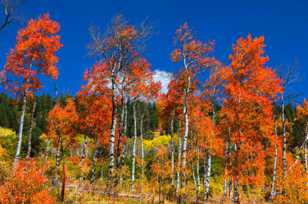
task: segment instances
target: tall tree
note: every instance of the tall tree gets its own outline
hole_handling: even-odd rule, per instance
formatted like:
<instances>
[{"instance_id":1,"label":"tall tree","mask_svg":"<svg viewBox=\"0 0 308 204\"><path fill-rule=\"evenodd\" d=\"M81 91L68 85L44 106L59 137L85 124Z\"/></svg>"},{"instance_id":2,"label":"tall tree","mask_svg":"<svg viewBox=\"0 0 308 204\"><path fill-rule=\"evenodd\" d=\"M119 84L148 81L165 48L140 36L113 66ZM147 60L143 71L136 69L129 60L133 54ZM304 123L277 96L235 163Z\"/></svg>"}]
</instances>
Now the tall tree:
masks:
<instances>
[{"instance_id":1,"label":"tall tree","mask_svg":"<svg viewBox=\"0 0 308 204\"><path fill-rule=\"evenodd\" d=\"M143 29L138 29L132 25L128 24L121 16L116 16L114 20L103 37L99 32L92 30L91 35L93 43L91 44L91 48L93 52L99 56L99 60L107 64L109 74L109 78L111 90L112 112L112 120L110 128L109 147L109 176L112 177L114 168L115 160L115 144L117 121L117 109L118 105L117 101L119 81L127 74L130 68L129 64L130 65L134 60L139 58L138 49L138 42L145 37L146 33Z\"/></svg>"},{"instance_id":2,"label":"tall tree","mask_svg":"<svg viewBox=\"0 0 308 204\"><path fill-rule=\"evenodd\" d=\"M56 155L56 175L55 180L57 183L59 178L60 172L60 164L62 160L63 165L62 188L60 197L61 201L64 201L65 183L65 163L64 150L65 150L76 142L75 134L76 128L75 128L78 121L78 117L75 102L70 98L66 99L66 104L63 108L60 104L56 104L53 109L49 112L48 117L48 134L57 150Z\"/></svg>"},{"instance_id":3,"label":"tall tree","mask_svg":"<svg viewBox=\"0 0 308 204\"><path fill-rule=\"evenodd\" d=\"M181 155L181 167L185 170L187 163L187 147L189 136L189 126L190 121L189 110L189 106L188 102L191 96L193 96L197 89L194 88L198 74L198 73L204 69L211 67L215 64L215 59L209 55L213 49L213 42L206 43L196 40L193 36L192 32L187 23L184 23L180 28L176 30L175 37L175 48L171 55L173 62L177 63L181 63L182 67L177 77L178 84L180 84L181 88L182 110L184 131L183 136L183 141L181 151L182 151Z\"/></svg>"},{"instance_id":4,"label":"tall tree","mask_svg":"<svg viewBox=\"0 0 308 204\"><path fill-rule=\"evenodd\" d=\"M14 93L20 94L23 102L20 120L17 146L16 148L15 163L17 162L20 156L24 122L25 110L26 112L27 97L33 94L42 87L42 84L39 77L41 75L49 76L53 79L56 79L58 75L58 70L56 66L58 59L55 54L62 46L60 42L60 36L57 35L59 31L60 27L58 23L50 18L48 14L44 14L36 20L33 19L28 22L27 26L19 31L16 40L17 40L15 49L12 49L9 54L3 72L5 87L12 91Z\"/></svg>"},{"instance_id":5,"label":"tall tree","mask_svg":"<svg viewBox=\"0 0 308 204\"><path fill-rule=\"evenodd\" d=\"M131 176L132 186L132 190L134 190L135 174L136 165L137 137L137 114L136 105L138 100L149 100L154 99L158 95L160 88L160 83L154 82L153 77L153 73L151 72L149 63L143 58L140 58L132 63L131 66L130 72L127 78L128 80L127 85L128 83L128 95L133 104L133 120L134 134L134 138L132 156L132 172ZM139 114L142 116L144 113Z\"/></svg>"},{"instance_id":6,"label":"tall tree","mask_svg":"<svg viewBox=\"0 0 308 204\"><path fill-rule=\"evenodd\" d=\"M222 108L223 120L223 124L226 125L225 129L230 128L230 137L233 148L230 158L232 162L230 171L233 178L234 192L234 203L240 203L239 193L241 185L252 186L252 190L264 183L264 160L266 153L265 148L265 144L271 142L273 137L273 127L274 125L272 113L272 104L277 94L282 92L281 82L274 71L266 65L268 57L264 55L264 37L254 38L250 35L246 38L239 38L233 47L233 51L229 58L230 60L229 73L226 79L226 84L224 85L226 98Z\"/></svg>"}]
</instances>

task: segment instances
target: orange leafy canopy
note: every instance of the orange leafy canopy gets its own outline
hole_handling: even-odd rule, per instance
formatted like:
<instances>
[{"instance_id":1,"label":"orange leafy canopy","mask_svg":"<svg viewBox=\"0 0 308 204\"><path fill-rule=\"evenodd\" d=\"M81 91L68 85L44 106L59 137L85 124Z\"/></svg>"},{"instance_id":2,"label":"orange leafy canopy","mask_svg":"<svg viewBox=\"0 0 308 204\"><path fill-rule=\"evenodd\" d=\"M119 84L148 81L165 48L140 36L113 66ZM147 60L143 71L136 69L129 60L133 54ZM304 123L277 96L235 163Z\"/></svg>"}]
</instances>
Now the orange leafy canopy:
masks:
<instances>
[{"instance_id":1,"label":"orange leafy canopy","mask_svg":"<svg viewBox=\"0 0 308 204\"><path fill-rule=\"evenodd\" d=\"M58 59L54 54L63 46L60 42L60 38L57 34L60 28L59 24L55 21L51 20L48 14L44 14L36 20L33 19L28 22L27 26L19 31L16 40L16 47L10 51L4 70L6 76L4 77L7 87L15 92L34 91L41 88L41 82L37 75L41 74L52 77L52 79L56 79L58 75L58 70L56 66Z\"/></svg>"},{"instance_id":2,"label":"orange leafy canopy","mask_svg":"<svg viewBox=\"0 0 308 204\"><path fill-rule=\"evenodd\" d=\"M274 71L265 65L268 60L268 56L264 56L264 37L253 38L249 34L247 38L240 38L233 47L233 51L229 58L231 62L226 80L225 89L226 100L222 109L222 118L223 129L228 130L230 127L230 134L224 132L224 135L229 135L231 140L232 144L236 145L236 149L232 154L231 158L234 162L232 170L234 176L241 176L239 180L243 183L261 184L264 180L264 159L266 151L264 144L272 139L273 131L273 127L272 104L277 94L282 92L281 82Z\"/></svg>"}]
</instances>

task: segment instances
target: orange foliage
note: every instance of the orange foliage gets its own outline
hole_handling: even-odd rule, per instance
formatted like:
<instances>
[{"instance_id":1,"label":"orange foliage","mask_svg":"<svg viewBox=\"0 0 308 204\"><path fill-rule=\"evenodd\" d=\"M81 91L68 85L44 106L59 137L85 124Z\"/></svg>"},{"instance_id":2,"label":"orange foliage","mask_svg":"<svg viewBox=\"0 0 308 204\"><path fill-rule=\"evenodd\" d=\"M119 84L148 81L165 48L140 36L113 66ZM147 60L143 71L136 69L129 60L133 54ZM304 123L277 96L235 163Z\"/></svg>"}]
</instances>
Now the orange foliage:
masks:
<instances>
[{"instance_id":1,"label":"orange foliage","mask_svg":"<svg viewBox=\"0 0 308 204\"><path fill-rule=\"evenodd\" d=\"M73 137L76 129L75 128L76 124L78 120L78 116L76 110L75 102L70 98L68 98L64 107L60 107L62 106L60 104L56 104L53 109L49 112L48 117L48 132L54 144L57 144L58 140L57 139L60 135L63 139L64 145L66 146L71 145L75 143L75 138Z\"/></svg>"},{"instance_id":2,"label":"orange foliage","mask_svg":"<svg viewBox=\"0 0 308 204\"><path fill-rule=\"evenodd\" d=\"M264 161L266 153L266 144L270 144L273 139L273 127L272 104L277 94L282 92L281 82L275 73L271 68L266 66L269 57L264 56L264 37L253 38L249 34L247 38L240 38L233 47L233 52L229 57L231 62L229 67L225 73L228 74L225 78L226 82L224 86L225 90L226 99L221 111L221 115L222 119L220 123L223 137L230 137L232 145L236 148L231 155L232 166L229 167L232 175L239 179L240 185L246 185L250 184L260 186L264 181ZM230 136L227 131L230 127Z\"/></svg>"},{"instance_id":3,"label":"orange foliage","mask_svg":"<svg viewBox=\"0 0 308 204\"><path fill-rule=\"evenodd\" d=\"M59 24L55 21L51 20L48 14L44 14L36 20L33 19L28 22L27 26L19 31L16 40L17 41L15 49L12 49L8 55L6 64L3 72L6 84L6 87L15 93L19 93L28 92L28 94L42 87L41 82L38 76L40 74L51 77L52 79L56 79L58 75L58 70L56 66L58 59L54 54L63 46L60 42L60 38L57 34L60 28ZM14 80L9 79L14 77Z\"/></svg>"},{"instance_id":4,"label":"orange foliage","mask_svg":"<svg viewBox=\"0 0 308 204\"><path fill-rule=\"evenodd\" d=\"M54 199L50 196L46 186L48 181L46 177L44 176L45 168L40 166L33 160L26 161L20 161L17 165L15 170L13 174L4 184L0 186L0 203L31 203L36 204L43 203L50 204L54 203Z\"/></svg>"}]
</instances>

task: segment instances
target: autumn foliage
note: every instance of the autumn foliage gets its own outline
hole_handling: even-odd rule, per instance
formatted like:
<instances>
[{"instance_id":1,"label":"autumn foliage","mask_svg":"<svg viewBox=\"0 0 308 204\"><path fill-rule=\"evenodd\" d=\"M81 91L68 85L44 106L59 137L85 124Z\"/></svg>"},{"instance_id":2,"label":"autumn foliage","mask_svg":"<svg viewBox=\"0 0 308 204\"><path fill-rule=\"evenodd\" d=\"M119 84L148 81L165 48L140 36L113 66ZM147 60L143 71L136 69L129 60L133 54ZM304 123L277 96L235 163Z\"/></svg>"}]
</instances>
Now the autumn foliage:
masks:
<instances>
[{"instance_id":1,"label":"autumn foliage","mask_svg":"<svg viewBox=\"0 0 308 204\"><path fill-rule=\"evenodd\" d=\"M13 174L8 178L6 180L0 187L0 199L1 203L31 203L36 204L43 203L50 204L54 203L54 199L50 194L47 186L48 180L44 175L46 167L39 165L37 161L31 160L24 161L20 161Z\"/></svg>"}]
</instances>

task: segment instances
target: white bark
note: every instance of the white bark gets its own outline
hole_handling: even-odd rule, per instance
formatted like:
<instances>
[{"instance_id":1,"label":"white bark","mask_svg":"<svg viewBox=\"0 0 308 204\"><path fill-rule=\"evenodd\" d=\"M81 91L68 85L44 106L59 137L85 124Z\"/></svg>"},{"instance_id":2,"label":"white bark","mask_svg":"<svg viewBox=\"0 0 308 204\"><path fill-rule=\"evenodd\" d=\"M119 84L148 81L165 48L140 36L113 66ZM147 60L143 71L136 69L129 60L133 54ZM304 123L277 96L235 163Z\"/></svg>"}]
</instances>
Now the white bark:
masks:
<instances>
[{"instance_id":1,"label":"white bark","mask_svg":"<svg viewBox=\"0 0 308 204\"><path fill-rule=\"evenodd\" d=\"M143 117L141 117L140 124L140 132L141 148L141 179L143 183L144 175L144 151L143 136Z\"/></svg>"},{"instance_id":2,"label":"white bark","mask_svg":"<svg viewBox=\"0 0 308 204\"><path fill-rule=\"evenodd\" d=\"M188 103L188 97L190 90L191 82L191 78L188 72L189 67L188 66L186 62L186 58L184 54L184 66L187 73L188 74L187 79L187 85L184 89L183 109L184 121L184 133L183 137L182 156L182 168L184 169L186 168L187 158L186 160L187 154L187 148L189 129L189 122Z\"/></svg>"},{"instance_id":3,"label":"white bark","mask_svg":"<svg viewBox=\"0 0 308 204\"><path fill-rule=\"evenodd\" d=\"M176 188L176 192L178 193L181 187L181 171L180 173L181 165L181 159L182 157L181 152L182 144L182 140L179 134L178 135L178 168L177 173Z\"/></svg>"},{"instance_id":4,"label":"white bark","mask_svg":"<svg viewBox=\"0 0 308 204\"><path fill-rule=\"evenodd\" d=\"M36 100L34 99L31 115L30 124L30 126L28 134L28 141L27 156L25 157L30 158L31 154L32 146L32 132L34 125L35 121L34 123L34 118L36 107Z\"/></svg>"},{"instance_id":5,"label":"white bark","mask_svg":"<svg viewBox=\"0 0 308 204\"><path fill-rule=\"evenodd\" d=\"M96 176L96 171L97 157L98 151L96 148L94 151L92 163L91 179L92 184L96 179L97 175Z\"/></svg>"},{"instance_id":6,"label":"white bark","mask_svg":"<svg viewBox=\"0 0 308 204\"><path fill-rule=\"evenodd\" d=\"M170 126L171 126L171 138L170 142L171 154L171 180L172 178L171 183L173 187L175 183L175 178L174 174L175 170L175 154L174 150L175 152L174 141L174 119L172 118Z\"/></svg>"},{"instance_id":7,"label":"white bark","mask_svg":"<svg viewBox=\"0 0 308 204\"><path fill-rule=\"evenodd\" d=\"M134 131L134 139L133 143L132 158L132 165L131 180L132 184L131 186L131 190L134 191L135 174L136 162L136 154L137 138L137 122L136 109L135 104L137 103L134 103L133 106L133 115Z\"/></svg>"},{"instance_id":8,"label":"white bark","mask_svg":"<svg viewBox=\"0 0 308 204\"><path fill-rule=\"evenodd\" d=\"M197 164L196 169L197 179L196 177L197 181L197 190L199 193L201 189L200 180L200 166L199 151L199 147L197 150Z\"/></svg>"},{"instance_id":9,"label":"white bark","mask_svg":"<svg viewBox=\"0 0 308 204\"><path fill-rule=\"evenodd\" d=\"M287 163L286 156L287 150L287 146L286 129L286 124L285 107L284 98L282 94L281 98L282 102L282 111L281 109L282 113L281 115L282 119L282 128L283 134L282 132L283 140L282 156L283 168L283 176L286 177L287 173Z\"/></svg>"},{"instance_id":10,"label":"white bark","mask_svg":"<svg viewBox=\"0 0 308 204\"><path fill-rule=\"evenodd\" d=\"M109 176L111 177L113 176L114 164L114 160L115 154L114 156L115 148L115 140L116 122L117 124L116 115L116 103L115 99L116 95L115 84L115 77L116 76L112 75L112 112L112 122L110 131L109 148Z\"/></svg>"},{"instance_id":11,"label":"white bark","mask_svg":"<svg viewBox=\"0 0 308 204\"><path fill-rule=\"evenodd\" d=\"M238 176L235 176L234 183L234 199L233 197L234 204L240 204L239 194L238 183Z\"/></svg>"},{"instance_id":12,"label":"white bark","mask_svg":"<svg viewBox=\"0 0 308 204\"><path fill-rule=\"evenodd\" d=\"M206 170L205 185L205 198L208 199L210 194L210 184L211 168L211 163L212 157L210 153L208 151L207 154L207 161Z\"/></svg>"},{"instance_id":13,"label":"white bark","mask_svg":"<svg viewBox=\"0 0 308 204\"><path fill-rule=\"evenodd\" d=\"M278 139L277 136L278 138L277 131L277 125L275 121L274 134L275 132L275 145L274 149L275 147L274 153L273 172L272 181L271 198L272 200L275 197L276 193L276 181L277 169L278 153L278 148L277 143Z\"/></svg>"},{"instance_id":14,"label":"white bark","mask_svg":"<svg viewBox=\"0 0 308 204\"><path fill-rule=\"evenodd\" d=\"M23 132L24 120L26 108L27 100L26 91L23 96L23 101L22 110L20 118L19 130L18 134L18 138L15 157L14 163L14 167L16 165L20 157L21 148L22 142Z\"/></svg>"}]
</instances>

